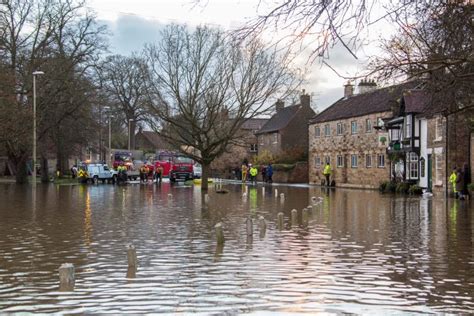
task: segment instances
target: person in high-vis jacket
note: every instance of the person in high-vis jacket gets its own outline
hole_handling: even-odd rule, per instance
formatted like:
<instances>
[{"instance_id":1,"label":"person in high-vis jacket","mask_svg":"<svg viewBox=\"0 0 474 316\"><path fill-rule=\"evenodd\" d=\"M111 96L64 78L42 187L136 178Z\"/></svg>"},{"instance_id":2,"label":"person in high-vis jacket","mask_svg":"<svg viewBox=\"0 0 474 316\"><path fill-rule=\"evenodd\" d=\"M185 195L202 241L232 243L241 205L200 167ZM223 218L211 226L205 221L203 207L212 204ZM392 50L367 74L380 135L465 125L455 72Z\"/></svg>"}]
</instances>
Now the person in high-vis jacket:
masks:
<instances>
[{"instance_id":1,"label":"person in high-vis jacket","mask_svg":"<svg viewBox=\"0 0 474 316\"><path fill-rule=\"evenodd\" d=\"M458 195L458 194L456 186L458 181L458 176L457 169L458 168L454 167L452 172L449 178L449 182L451 183L453 190L454 195L457 199Z\"/></svg>"},{"instance_id":2,"label":"person in high-vis jacket","mask_svg":"<svg viewBox=\"0 0 474 316\"><path fill-rule=\"evenodd\" d=\"M250 173L251 178L251 182L255 182L256 184L256 178L258 174L258 170L255 166L249 165L251 166L250 169L249 173Z\"/></svg>"},{"instance_id":3,"label":"person in high-vis jacket","mask_svg":"<svg viewBox=\"0 0 474 316\"><path fill-rule=\"evenodd\" d=\"M326 183L325 181L326 186L329 186L330 184L330 180L331 170L332 172L331 167L329 163L326 163L326 164L323 171L323 175L324 175L326 179Z\"/></svg>"}]
</instances>

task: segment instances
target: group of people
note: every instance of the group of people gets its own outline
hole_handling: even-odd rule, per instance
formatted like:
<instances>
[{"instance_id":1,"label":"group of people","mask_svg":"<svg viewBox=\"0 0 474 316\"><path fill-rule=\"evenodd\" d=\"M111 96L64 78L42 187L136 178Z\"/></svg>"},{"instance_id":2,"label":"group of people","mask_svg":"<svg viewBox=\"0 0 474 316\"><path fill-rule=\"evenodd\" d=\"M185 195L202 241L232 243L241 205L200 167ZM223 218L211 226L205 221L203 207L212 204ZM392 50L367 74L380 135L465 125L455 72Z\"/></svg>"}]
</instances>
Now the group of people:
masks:
<instances>
[{"instance_id":1,"label":"group of people","mask_svg":"<svg viewBox=\"0 0 474 316\"><path fill-rule=\"evenodd\" d=\"M460 198L458 199L463 200L469 197L470 199L470 194L468 189L468 185L470 182L470 174L468 165L464 164L463 168L454 167L452 172L449 178L449 181L451 184L455 198Z\"/></svg>"},{"instance_id":2,"label":"group of people","mask_svg":"<svg viewBox=\"0 0 474 316\"><path fill-rule=\"evenodd\" d=\"M240 172L241 177L239 178L244 182L248 181L256 183L258 175L260 172L263 182L272 183L273 181L272 176L273 178L273 167L271 163L267 165L261 165L259 171L257 166L251 164L245 161L244 161L240 169L240 171L238 167L235 172L237 177Z\"/></svg>"}]
</instances>

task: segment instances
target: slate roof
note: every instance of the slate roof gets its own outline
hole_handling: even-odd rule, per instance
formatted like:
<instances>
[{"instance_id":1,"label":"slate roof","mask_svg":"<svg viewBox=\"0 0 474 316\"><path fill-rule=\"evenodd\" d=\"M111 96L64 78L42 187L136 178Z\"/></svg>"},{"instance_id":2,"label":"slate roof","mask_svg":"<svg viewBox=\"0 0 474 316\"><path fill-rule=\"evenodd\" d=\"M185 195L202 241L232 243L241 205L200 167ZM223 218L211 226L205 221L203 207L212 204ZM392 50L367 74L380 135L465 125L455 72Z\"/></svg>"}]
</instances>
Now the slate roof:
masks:
<instances>
[{"instance_id":1,"label":"slate roof","mask_svg":"<svg viewBox=\"0 0 474 316\"><path fill-rule=\"evenodd\" d=\"M260 134L278 131L286 127L298 111L302 106L301 104L285 107L277 111L256 134Z\"/></svg>"},{"instance_id":2,"label":"slate roof","mask_svg":"<svg viewBox=\"0 0 474 316\"><path fill-rule=\"evenodd\" d=\"M404 92L403 96L405 109L405 113L422 113L426 111L429 107L431 103L432 99L430 95L427 91L419 89L408 90L408 91Z\"/></svg>"},{"instance_id":3,"label":"slate roof","mask_svg":"<svg viewBox=\"0 0 474 316\"><path fill-rule=\"evenodd\" d=\"M268 122L269 119L263 118L250 118L252 119L248 119L242 124L241 128L247 130L260 130L265 123Z\"/></svg>"},{"instance_id":4,"label":"slate roof","mask_svg":"<svg viewBox=\"0 0 474 316\"><path fill-rule=\"evenodd\" d=\"M402 84L386 87L369 92L352 96L348 98L342 98L320 113L313 118L309 123L318 123L343 119L354 117L362 116L375 113L390 111L393 103L401 98L404 90L412 89L421 84L417 81L411 81Z\"/></svg>"}]
</instances>

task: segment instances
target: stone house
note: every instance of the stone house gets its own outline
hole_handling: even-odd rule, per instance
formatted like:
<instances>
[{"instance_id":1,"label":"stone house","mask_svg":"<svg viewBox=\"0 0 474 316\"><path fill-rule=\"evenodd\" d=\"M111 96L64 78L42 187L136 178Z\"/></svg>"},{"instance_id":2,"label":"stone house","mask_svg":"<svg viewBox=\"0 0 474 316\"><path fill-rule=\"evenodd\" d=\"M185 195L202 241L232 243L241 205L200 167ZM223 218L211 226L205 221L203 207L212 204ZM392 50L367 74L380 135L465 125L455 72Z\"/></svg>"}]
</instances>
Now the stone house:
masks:
<instances>
[{"instance_id":1,"label":"stone house","mask_svg":"<svg viewBox=\"0 0 474 316\"><path fill-rule=\"evenodd\" d=\"M379 89L373 81L361 81L358 86L359 94L354 94L354 87L350 84L344 85L344 97L337 101L312 119L309 126L309 183L323 184L324 177L322 173L325 164L330 163L332 170L331 181L334 180L336 185L342 187L377 188L381 182L390 180L390 169L388 165L386 150L388 138L388 133L381 129L384 121L393 117L393 112L397 107L397 101L404 90L414 87L415 83L411 82Z\"/></svg>"},{"instance_id":2,"label":"stone house","mask_svg":"<svg viewBox=\"0 0 474 316\"><path fill-rule=\"evenodd\" d=\"M259 154L266 151L276 156L293 151L301 151L302 155L307 156L308 142L307 126L310 119L316 114L310 105L310 95L305 94L304 89L300 99L300 103L290 106L285 107L284 102L280 100L276 102L275 107L276 112L256 134L258 139L258 150Z\"/></svg>"},{"instance_id":3,"label":"stone house","mask_svg":"<svg viewBox=\"0 0 474 316\"><path fill-rule=\"evenodd\" d=\"M254 134L264 126L268 119L264 118L252 118L246 120L242 125L237 139L229 146L228 151L215 160L211 165L211 169L215 170L221 173L229 171L229 168L235 168L240 166L244 160L251 161L258 152L258 147L257 136ZM228 174L223 175L228 177Z\"/></svg>"}]
</instances>

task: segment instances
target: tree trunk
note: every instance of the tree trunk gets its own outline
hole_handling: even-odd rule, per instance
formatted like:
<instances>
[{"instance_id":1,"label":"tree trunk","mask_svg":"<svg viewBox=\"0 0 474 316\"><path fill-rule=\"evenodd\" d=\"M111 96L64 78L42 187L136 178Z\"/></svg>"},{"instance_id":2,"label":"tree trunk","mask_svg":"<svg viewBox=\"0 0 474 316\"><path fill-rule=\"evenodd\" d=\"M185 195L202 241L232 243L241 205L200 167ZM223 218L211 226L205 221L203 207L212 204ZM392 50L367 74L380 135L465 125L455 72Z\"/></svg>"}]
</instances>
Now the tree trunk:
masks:
<instances>
[{"instance_id":1,"label":"tree trunk","mask_svg":"<svg viewBox=\"0 0 474 316\"><path fill-rule=\"evenodd\" d=\"M210 164L202 164L202 168L201 183L201 188L203 191L207 191L208 189L208 178L210 174Z\"/></svg>"},{"instance_id":2,"label":"tree trunk","mask_svg":"<svg viewBox=\"0 0 474 316\"><path fill-rule=\"evenodd\" d=\"M49 177L48 170L49 172L48 160L43 154L41 157L41 182L44 183L48 183L49 181Z\"/></svg>"},{"instance_id":3,"label":"tree trunk","mask_svg":"<svg viewBox=\"0 0 474 316\"><path fill-rule=\"evenodd\" d=\"M15 161L16 173L16 183L19 184L24 184L28 182L27 162L27 158L25 154ZM36 181L36 179L32 179L32 181Z\"/></svg>"}]
</instances>

